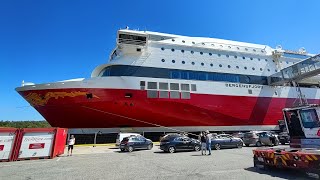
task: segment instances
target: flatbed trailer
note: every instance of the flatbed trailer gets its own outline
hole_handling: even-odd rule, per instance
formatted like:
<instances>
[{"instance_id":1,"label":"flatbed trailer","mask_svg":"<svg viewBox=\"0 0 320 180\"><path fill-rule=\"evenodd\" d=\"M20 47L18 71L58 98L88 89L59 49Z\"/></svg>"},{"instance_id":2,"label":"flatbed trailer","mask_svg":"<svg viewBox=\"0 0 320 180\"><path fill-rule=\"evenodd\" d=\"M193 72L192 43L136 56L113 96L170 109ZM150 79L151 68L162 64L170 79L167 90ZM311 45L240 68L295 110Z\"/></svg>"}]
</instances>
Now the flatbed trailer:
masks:
<instances>
[{"instance_id":1,"label":"flatbed trailer","mask_svg":"<svg viewBox=\"0 0 320 180\"><path fill-rule=\"evenodd\" d=\"M293 108L287 108L283 109L284 120L286 124L286 128L291 138L290 147L286 148L258 148L253 151L253 158L254 166L260 169L268 169L269 167L280 168L284 168L295 169L301 171L314 178L320 179L320 123L319 119L320 115L320 105L306 105L302 106Z\"/></svg>"}]
</instances>

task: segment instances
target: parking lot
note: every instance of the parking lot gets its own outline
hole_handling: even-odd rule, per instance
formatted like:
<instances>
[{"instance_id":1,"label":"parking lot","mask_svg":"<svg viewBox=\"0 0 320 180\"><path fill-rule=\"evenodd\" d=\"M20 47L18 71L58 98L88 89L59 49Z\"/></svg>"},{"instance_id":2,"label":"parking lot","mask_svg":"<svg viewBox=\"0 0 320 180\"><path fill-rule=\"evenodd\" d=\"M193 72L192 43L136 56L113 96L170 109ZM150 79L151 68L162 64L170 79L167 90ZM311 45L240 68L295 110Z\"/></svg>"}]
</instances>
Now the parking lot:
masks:
<instances>
[{"instance_id":1,"label":"parking lot","mask_svg":"<svg viewBox=\"0 0 320 180\"><path fill-rule=\"evenodd\" d=\"M53 159L43 160L24 161L4 163L0 163L0 179L257 179L261 180L266 179L307 179L304 175L296 172L290 171L273 170L269 171L256 170L253 166L252 157L252 150L256 147L244 147L241 149L227 149L216 151L210 156L203 156L198 152L179 152L171 154L165 153L159 150L159 146L154 146L152 150L147 150L135 151L131 153L121 152L115 148L103 146L97 147L76 147L74 151L74 155L69 157L64 156Z\"/></svg>"}]
</instances>

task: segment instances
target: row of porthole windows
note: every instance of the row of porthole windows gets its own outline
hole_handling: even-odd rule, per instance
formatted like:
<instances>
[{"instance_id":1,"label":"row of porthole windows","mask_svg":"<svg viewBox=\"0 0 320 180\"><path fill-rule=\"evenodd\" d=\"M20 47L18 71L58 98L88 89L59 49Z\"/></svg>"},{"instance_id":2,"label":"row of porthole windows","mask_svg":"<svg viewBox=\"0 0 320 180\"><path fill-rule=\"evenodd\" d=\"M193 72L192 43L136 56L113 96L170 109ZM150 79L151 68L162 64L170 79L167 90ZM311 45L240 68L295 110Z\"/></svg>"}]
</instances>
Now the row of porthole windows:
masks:
<instances>
[{"instance_id":1,"label":"row of porthole windows","mask_svg":"<svg viewBox=\"0 0 320 180\"><path fill-rule=\"evenodd\" d=\"M264 49L259 50L263 53L266 52ZM245 51L249 51L249 49L248 48L244 48ZM257 50L256 49L252 49L253 52L257 52ZM222 48L224 47L222 44L218 45ZM232 48L230 45L226 46L230 49ZM186 43L186 41L184 40L182 40L182 43ZM211 46L215 46L216 45L212 43ZM240 47L235 47L239 50L240 50ZM193 40L192 43L192 44L196 44ZM203 45L207 45L205 43L201 43ZM175 39L172 39L173 42L175 42Z\"/></svg>"},{"instance_id":2,"label":"row of porthole windows","mask_svg":"<svg viewBox=\"0 0 320 180\"><path fill-rule=\"evenodd\" d=\"M252 60L255 58L249 57L251 58L247 57L244 57L243 55L242 59L248 59ZM219 57L223 56L221 54L217 54L218 58ZM239 57L235 55L233 57L236 59ZM203 52L199 52L200 54L201 55L205 54ZM209 55L210 56L214 55L212 53L208 53ZM228 58L231 56L229 55L224 55ZM176 50L172 48L171 51L173 52ZM182 49L181 52L183 53L186 51ZM190 51L191 54L194 54L194 51ZM165 51L164 50L166 49L162 47L161 50ZM269 60L267 59L263 59L267 62ZM259 58L258 58L257 57L258 61L262 60ZM290 64L288 63L290 62L286 61L287 64ZM274 59L273 62L275 62Z\"/></svg>"},{"instance_id":3,"label":"row of porthole windows","mask_svg":"<svg viewBox=\"0 0 320 180\"><path fill-rule=\"evenodd\" d=\"M181 61L182 64L186 64L186 62L185 61ZM172 59L172 63L175 63L177 61L173 60ZM191 62L192 65L195 65L195 62ZM219 64L219 67L223 67L222 64ZM202 62L201 65L202 66L206 65ZM214 64L210 63L210 66L213 67L213 65ZM248 69L245 65L244 69L247 70ZM165 59L160 60L163 62L165 62ZM231 68L231 65L226 66L229 68ZM255 70L254 66L253 68L252 66L252 70ZM263 71L262 67L261 69L260 67L260 71ZM239 66L236 66L237 69L239 69ZM266 70L270 72L270 69L268 69ZM274 71L277 72L277 70Z\"/></svg>"}]
</instances>

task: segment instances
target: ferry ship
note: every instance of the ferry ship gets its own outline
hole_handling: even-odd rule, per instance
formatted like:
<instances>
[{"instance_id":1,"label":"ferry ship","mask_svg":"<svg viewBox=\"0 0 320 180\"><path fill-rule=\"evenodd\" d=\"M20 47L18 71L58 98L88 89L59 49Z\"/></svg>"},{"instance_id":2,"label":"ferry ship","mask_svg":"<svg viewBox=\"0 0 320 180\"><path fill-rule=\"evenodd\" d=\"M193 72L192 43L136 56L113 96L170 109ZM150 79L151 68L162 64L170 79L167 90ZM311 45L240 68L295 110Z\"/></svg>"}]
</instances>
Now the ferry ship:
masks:
<instances>
[{"instance_id":1,"label":"ferry ship","mask_svg":"<svg viewBox=\"0 0 320 180\"><path fill-rule=\"evenodd\" d=\"M303 48L298 51L283 50L281 46L274 48L263 45L211 38L201 37L192 37L154 32L122 29L117 32L116 46L110 54L108 62L97 67L93 71L90 78L74 79L44 84L24 83L15 90L48 121L51 126L69 128L140 128L155 131L165 128L193 131L207 130L214 131L274 130L278 129L278 121L282 119L282 108L291 107L295 104L298 94L295 87L288 84L277 86L268 85L268 77L293 64L312 56ZM309 103L319 103L319 75L300 82L301 90Z\"/></svg>"}]
</instances>

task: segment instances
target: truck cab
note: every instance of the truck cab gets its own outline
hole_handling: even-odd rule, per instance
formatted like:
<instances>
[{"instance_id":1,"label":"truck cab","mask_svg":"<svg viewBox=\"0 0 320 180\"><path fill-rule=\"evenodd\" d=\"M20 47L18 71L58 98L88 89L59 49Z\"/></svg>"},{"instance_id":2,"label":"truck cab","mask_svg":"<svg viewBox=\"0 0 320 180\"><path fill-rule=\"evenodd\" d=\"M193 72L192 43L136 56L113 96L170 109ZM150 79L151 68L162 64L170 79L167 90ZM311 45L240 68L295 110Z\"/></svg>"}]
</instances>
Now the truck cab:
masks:
<instances>
[{"instance_id":1,"label":"truck cab","mask_svg":"<svg viewBox=\"0 0 320 180\"><path fill-rule=\"evenodd\" d=\"M285 122L286 124L286 128L289 134L291 139L291 144L290 142L291 147L302 148L315 148L320 147L320 123L319 119L320 115L320 106L318 105L305 105L307 106L303 106L292 108L287 108L283 109L283 113Z\"/></svg>"}]
</instances>

